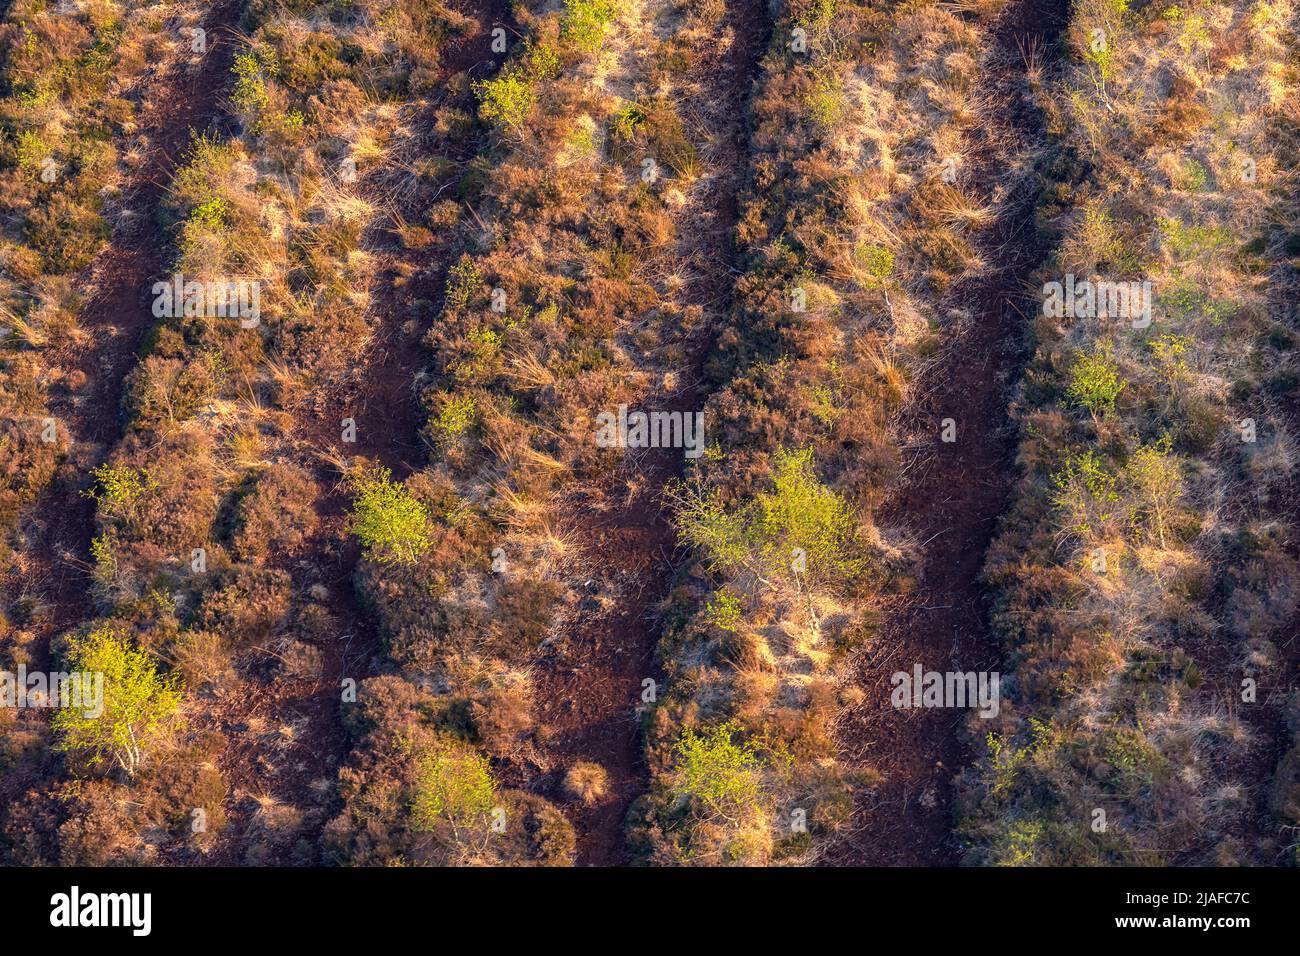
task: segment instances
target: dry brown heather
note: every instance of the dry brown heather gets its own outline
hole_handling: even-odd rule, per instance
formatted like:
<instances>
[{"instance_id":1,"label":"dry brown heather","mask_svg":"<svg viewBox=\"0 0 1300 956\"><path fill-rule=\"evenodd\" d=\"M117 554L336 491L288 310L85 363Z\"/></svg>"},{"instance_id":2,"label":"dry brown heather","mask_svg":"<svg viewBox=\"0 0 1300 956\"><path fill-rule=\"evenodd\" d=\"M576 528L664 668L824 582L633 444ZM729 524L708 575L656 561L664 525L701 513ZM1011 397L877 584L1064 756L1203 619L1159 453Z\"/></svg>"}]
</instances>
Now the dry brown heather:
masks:
<instances>
[{"instance_id":1,"label":"dry brown heather","mask_svg":"<svg viewBox=\"0 0 1300 956\"><path fill-rule=\"evenodd\" d=\"M1297 26L1293 2L1075 0L1062 44L1004 62L1034 3L817 0L233 0L223 3L14 0L0 22L0 589L0 669L107 661L116 703L132 674L148 692L130 739L98 760L80 741L113 723L0 708L0 861L17 864L648 865L860 863L871 842L931 841L913 855L986 865L1293 862L1300 818L1300 710L1292 697L1300 607L1296 498ZM982 417L994 464L1020 442L1013 499L977 580L991 518L950 588L995 606L980 651L1005 663L1001 715L992 721L945 714L946 738L862 731L903 626L939 551L915 533L928 502L905 472L937 461L928 417L936 381L961 366L997 412ZM1006 320L1031 357L1005 429L1001 346L973 333L994 306L962 298L978 288L1005 308L1065 276L1152 283L1152 324L1040 314ZM705 413L704 456L597 447L596 414L619 407ZM253 318L148 314L154 281L257 282ZM913 830L883 827L874 807L918 766L960 795ZM1045 149L984 132L993 93L1032 96L1052 135ZM1031 238L1002 236L1022 257L1001 262L987 240L1018 211ZM952 653L945 633L907 644L937 667ZM934 745L975 757L964 770L936 765ZM198 25L210 27L207 55L190 49Z\"/></svg>"},{"instance_id":2,"label":"dry brown heather","mask_svg":"<svg viewBox=\"0 0 1300 956\"><path fill-rule=\"evenodd\" d=\"M262 282L259 322L243 329L237 319L180 315L161 319L127 388L128 429L95 481L97 529L89 554L72 556L93 578L93 605L55 647L102 629L154 655L184 681L186 698L169 737L158 740L133 781L117 779L72 760L10 812L6 829L28 860L285 862L319 861L318 835L336 799L335 773L344 748L338 704L344 677L368 670L366 626L351 599L340 482L352 451L401 463L386 416L404 413L399 404L373 408L366 395L348 394L358 433L355 448L343 443L341 424L320 421L311 404L333 401L402 319L368 307L372 288L387 289L372 263L399 259L390 240L401 208L388 188L383 212L367 196L381 183L429 184L439 171L407 165L416 149L451 150L470 133L470 118L449 107L438 115L448 126L422 142L413 127L434 85L444 87L436 51L480 26L464 15L430 5L394 12L380 5L251 4L242 9L246 36L225 79L229 116L213 133L198 125L159 214L175 244L157 274L204 281L238 277ZM399 394L411 395L413 370L398 369ZM41 747L27 758L48 761Z\"/></svg>"},{"instance_id":3,"label":"dry brown heather","mask_svg":"<svg viewBox=\"0 0 1300 956\"><path fill-rule=\"evenodd\" d=\"M60 458L69 454L82 466L88 460L72 442L66 427L45 431L53 397L62 404L93 399L88 391L95 385L78 361L99 329L82 325L84 305L102 291L95 257L112 233L130 233L140 212L122 190L151 144L141 129L152 74L193 69L192 59L179 40L204 18L198 3L84 3L63 12L44 2L10 3L0 34L0 70L5 75L0 113L4 131L0 169L0 197L6 225L0 249L0 554L6 565L22 561L14 552L16 515L52 480Z\"/></svg>"},{"instance_id":4,"label":"dry brown heather","mask_svg":"<svg viewBox=\"0 0 1300 956\"><path fill-rule=\"evenodd\" d=\"M66 566L58 547L86 535L87 509L71 507L117 430L117 399L138 331L131 307L141 290L118 288L119 276L133 272L161 241L149 227L156 188L149 178L163 171L174 128L203 103L201 91L183 103L168 100L164 90L193 90L202 74L204 58L193 51L191 30L208 21L202 4L169 3L52 5L20 2L8 4L0 35L4 131L0 169L6 215L0 269L4 300L0 326L0 562L4 604L0 611L0 666L7 671L21 665L40 667L50 662L50 638L61 620L60 596L84 594L84 585L67 584L81 572ZM6 801L53 771L48 725L42 713L3 711L1 787ZM42 818L40 825L16 824L16 858L36 862L54 827Z\"/></svg>"},{"instance_id":5,"label":"dry brown heather","mask_svg":"<svg viewBox=\"0 0 1300 956\"><path fill-rule=\"evenodd\" d=\"M969 235L989 213L943 176L946 159L965 163L963 131L974 119L967 101L986 39L980 21L932 5L893 11L841 3L790 5L778 21L753 106L752 179L738 233L747 263L710 372L722 387L706 412L715 446L679 489L677 520L693 552L668 609L669 624L659 655L669 679L665 698L650 718L647 751L655 782L634 829L635 848L653 863L809 863L853 827L855 803L878 782L873 767L843 759L834 733L841 711L862 699L850 676L852 656L872 649L880 596L907 586L916 544L875 526L871 511L898 470L890 424L942 341L966 317L936 308L953 280L982 270ZM795 51L796 29L808 38L806 53ZM705 770L714 760L728 768L722 775Z\"/></svg>"},{"instance_id":6,"label":"dry brown heather","mask_svg":"<svg viewBox=\"0 0 1300 956\"><path fill-rule=\"evenodd\" d=\"M1074 7L1068 69L1044 100L1060 142L1053 192L1040 211L1045 226L1061 238L1055 258L1038 279L1150 280L1155 304L1148 329L1119 318L1037 318L1037 352L1015 409L1025 436L1020 454L1023 482L989 562L988 579L999 595L996 619L1015 669L1011 697L970 782L961 821L973 862L999 864L1277 864L1296 820L1294 754L1271 789L1289 671L1293 671L1297 590L1293 486L1295 362L1295 8L1291 3L1149 4L1138 14L1116 4L1089 0ZM1259 686L1254 703L1242 698L1246 679Z\"/></svg>"},{"instance_id":7,"label":"dry brown heather","mask_svg":"<svg viewBox=\"0 0 1300 956\"><path fill-rule=\"evenodd\" d=\"M628 797L608 791L605 767L574 759L542 713L536 685L562 686L548 635L571 634L586 605L609 609L633 598L626 582L608 582L615 594L583 585L603 578L613 541L592 527L602 510L627 506L648 468L627 468L620 452L596 447L596 413L624 403L645 408L679 407L685 394L676 379L691 368L689 337L707 320L695 276L712 268L696 237L712 215L719 175L713 153L726 147L708 132L731 121L707 108L692 64L715 55L722 8L648 3L624 8L587 43L581 38L582 6L534 14L516 8L524 49L499 74L499 84L518 79L527 108L493 118L494 91L483 90L484 111L496 130L480 197L462 223L465 252L448 279L443 309L427 340L434 354L433 380L423 396L431 414L425 435L434 450L432 467L406 481L405 490L430 507L436 527L437 545L410 565L364 561L358 583L379 614L389 650L412 694L437 717L428 732L488 756L505 784L535 787L578 804L626 805ZM347 810L331 827L331 836L348 836L353 860L480 858L481 845L415 834L400 802L382 815L372 810L375 789L399 769L374 766L390 726L363 739ZM640 679L614 689L619 735L631 741ZM609 833L578 849L591 861L620 857L620 813L614 814ZM563 862L571 853L559 835L568 824L542 817L558 834L536 850L542 862ZM371 691L392 693L398 679L385 677ZM523 800L522 792L502 788L498 800ZM596 662L586 676L594 682L603 665ZM382 825L388 829L383 843L372 835Z\"/></svg>"}]
</instances>

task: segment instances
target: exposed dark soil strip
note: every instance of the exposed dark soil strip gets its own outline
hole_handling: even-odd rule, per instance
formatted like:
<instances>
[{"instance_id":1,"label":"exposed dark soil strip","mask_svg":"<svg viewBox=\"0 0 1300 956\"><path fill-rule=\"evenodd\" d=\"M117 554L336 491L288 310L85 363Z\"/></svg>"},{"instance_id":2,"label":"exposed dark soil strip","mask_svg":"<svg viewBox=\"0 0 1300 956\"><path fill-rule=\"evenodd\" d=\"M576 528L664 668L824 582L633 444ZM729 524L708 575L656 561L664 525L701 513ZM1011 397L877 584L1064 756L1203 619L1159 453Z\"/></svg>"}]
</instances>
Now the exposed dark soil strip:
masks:
<instances>
[{"instance_id":1,"label":"exposed dark soil strip","mask_svg":"<svg viewBox=\"0 0 1300 956\"><path fill-rule=\"evenodd\" d=\"M313 787L331 785L350 747L339 712L343 678L359 681L378 672L382 644L374 616L360 606L352 584L361 549L347 531L350 495L333 466L325 464L316 452L383 464L400 480L425 466L426 450L418 435L424 415L417 396L417 376L430 358L420 339L437 313L432 304L417 314L413 302L439 303L452 250L429 253L401 250L386 223L366 240L380 262L372 308L377 323L373 343L346 381L313 398L293 436L301 445L293 455L304 468L315 473L324 491L314 506L321 523L305 547L303 559L285 564L299 594L322 585L332 625L330 637L313 643L322 654L319 678L268 675L255 693L224 703L218 717L232 742L219 761L228 786L228 825L208 862L221 865L241 862L236 855L250 844L245 837L258 806L254 798L263 793L297 808L316 804ZM505 0L490 0L464 12L477 22L477 30L449 42L440 63L442 89L459 73L479 78L494 72L503 59L489 50L492 27L512 25ZM419 153L448 147L432 134L436 111L449 103L439 98L415 122ZM487 146L481 137L457 145L459 154L449 157L463 166ZM289 749L275 739L275 727L298 725L305 729ZM314 847L328 815L306 821L305 837ZM341 442L341 422L346 417L356 421L356 443ZM258 862L285 862L290 848L282 846ZM267 722L271 734L250 734L256 721ZM376 204L383 203L386 183L374 186ZM414 219L419 209L400 209L401 214ZM275 661L269 657L263 664L270 671ZM410 275L399 289L398 276ZM468 99L459 107L473 109Z\"/></svg>"},{"instance_id":2,"label":"exposed dark soil strip","mask_svg":"<svg viewBox=\"0 0 1300 956\"><path fill-rule=\"evenodd\" d=\"M682 450L647 450L628 460L624 469L631 498L619 487L576 492L563 505L562 527L578 540L576 561L592 576L587 591L612 598L609 608L589 596L562 628L537 667L538 717L545 733L543 761L553 773L537 782L543 787L558 787L563 770L578 761L598 763L607 773L608 793L590 807L570 802L564 805L578 835L578 865L617 865L627 862L624 825L629 806L648 786L636 714L646 677L658 679L651 664L662 629L656 611L673 581L676 538L663 505L662 492L668 481L684 472ZM747 105L772 26L765 5L757 0L727 0L723 29L731 31L731 44L718 43L717 56L699 61L694 71L716 83L703 123L722 137L711 163L720 171L707 200L713 217L688 226L700 253L691 264L699 274L688 290L689 299L726 315L733 290L733 236L748 148ZM696 341L688 346L694 364L678 371L684 384L675 392L655 400L654 410L698 412L707 397L696 389L709 343Z\"/></svg>"},{"instance_id":3,"label":"exposed dark soil strip","mask_svg":"<svg viewBox=\"0 0 1300 956\"><path fill-rule=\"evenodd\" d=\"M1044 145L1045 133L1026 86L1025 51L1040 50L1050 58L1067 18L1067 0L1020 0L1011 4L992 27L992 48L977 86L979 125L969 133L962 182L984 201L993 201L1000 185L1010 189L976 242L990 269L953 287L947 305L968 310L972 318L917 385L919 395L900 424L900 444L921 449L905 464L902 481L876 518L880 526L906 529L924 546L917 589L884 609L878 640L861 664L860 679L866 702L845 716L840 738L850 755L884 773L885 781L860 809L853 835L827 857L832 863L874 865L943 865L956 863L959 851L950 838L953 778L969 760L960 731L969 710L896 709L890 704L891 674L921 664L926 671L998 671L1000 652L988 624L988 606L977 582L997 519L1006 508L1015 473L1016 437L1007 413L1009 391L1026 362L1026 317L1035 307L1026 294L1028 280L1050 249L1035 227L1034 212L1041 185L1032 172L1010 183L1009 156L1031 160ZM956 420L956 442L940 442L940 423L945 417Z\"/></svg>"},{"instance_id":4,"label":"exposed dark soil strip","mask_svg":"<svg viewBox=\"0 0 1300 956\"><path fill-rule=\"evenodd\" d=\"M205 130L215 113L231 64L234 45L231 31L242 7L237 0L214 4L205 25L210 46L198 63L186 52L159 66L140 93L142 159L131 171L115 206L118 216L111 240L90 265L84 284L95 292L77 319L83 335L69 341L45 360L53 381L66 383L77 372L84 376L84 386L52 390L48 406L67 451L50 485L23 516L19 529L21 541L13 567L5 569L2 585L6 602L22 600L33 604L30 669L49 669L52 639L96 614L90 602L90 543L94 533L95 504L83 494L91 485L91 472L122 434L124 380L152 323L151 283L166 272L174 251L153 216L189 141L191 129ZM0 775L0 803L7 804L26 788L39 785L55 764L48 751L43 765L30 765L30 773ZM22 710L18 721L33 724L48 720L48 710Z\"/></svg>"},{"instance_id":5,"label":"exposed dark soil strip","mask_svg":"<svg viewBox=\"0 0 1300 956\"><path fill-rule=\"evenodd\" d=\"M144 100L139 109L145 153L125 184L112 240L91 265L86 283L96 291L78 318L82 334L49 356L48 364L57 381L79 371L85 378L86 386L72 390L61 388L52 393L49 410L69 451L51 485L26 514L20 530L26 544L7 584L11 593L21 592L40 601L35 667L45 666L51 638L94 614L88 605L90 545L94 530L94 503L82 493L90 486L90 473L123 432L122 402L125 377L135 363L138 350L153 322L151 284L166 273L175 251L154 216L194 130L204 131L216 114L218 101L230 72L234 48L232 30L242 6L235 0L214 4L205 26L209 39L208 51L197 65L186 53L159 67L160 77L143 91Z\"/></svg>"}]
</instances>

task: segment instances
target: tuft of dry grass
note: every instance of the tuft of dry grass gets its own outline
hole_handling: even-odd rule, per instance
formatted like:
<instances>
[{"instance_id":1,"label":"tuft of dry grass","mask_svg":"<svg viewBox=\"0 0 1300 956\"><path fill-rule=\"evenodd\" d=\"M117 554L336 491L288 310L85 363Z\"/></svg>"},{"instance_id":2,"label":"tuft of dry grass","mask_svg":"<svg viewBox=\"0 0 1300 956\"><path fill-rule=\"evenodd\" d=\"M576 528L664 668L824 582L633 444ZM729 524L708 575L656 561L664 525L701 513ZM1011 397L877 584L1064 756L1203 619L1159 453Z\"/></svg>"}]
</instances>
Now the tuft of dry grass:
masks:
<instances>
[{"instance_id":1,"label":"tuft of dry grass","mask_svg":"<svg viewBox=\"0 0 1300 956\"><path fill-rule=\"evenodd\" d=\"M564 788L569 798L579 801L585 805L592 806L604 799L608 791L608 778L606 770L597 764L589 762L579 762L568 768L564 776Z\"/></svg>"}]
</instances>

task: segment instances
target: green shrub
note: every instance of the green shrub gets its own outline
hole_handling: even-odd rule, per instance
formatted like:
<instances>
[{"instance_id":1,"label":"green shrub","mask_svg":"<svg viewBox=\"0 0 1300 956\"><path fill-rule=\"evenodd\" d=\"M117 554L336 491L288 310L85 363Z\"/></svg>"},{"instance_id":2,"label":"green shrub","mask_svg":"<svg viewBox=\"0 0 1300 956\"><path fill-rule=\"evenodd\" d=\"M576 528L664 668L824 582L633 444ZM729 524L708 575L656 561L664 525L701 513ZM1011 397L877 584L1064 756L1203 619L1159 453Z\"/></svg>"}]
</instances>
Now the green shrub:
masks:
<instances>
[{"instance_id":1,"label":"green shrub","mask_svg":"<svg viewBox=\"0 0 1300 956\"><path fill-rule=\"evenodd\" d=\"M670 789L674 797L693 802L707 811L708 815L722 817L734 823L738 822L758 805L762 792L762 773L767 763L759 749L751 742L737 739L738 725L732 720L697 733L693 728L684 728L674 748L676 764Z\"/></svg>"},{"instance_id":2,"label":"green shrub","mask_svg":"<svg viewBox=\"0 0 1300 956\"><path fill-rule=\"evenodd\" d=\"M725 589L721 589L709 600L706 610L706 615L711 624L724 631L732 632L736 630L742 616L739 596Z\"/></svg>"},{"instance_id":3,"label":"green shrub","mask_svg":"<svg viewBox=\"0 0 1300 956\"><path fill-rule=\"evenodd\" d=\"M565 9L560 26L560 38L580 50L590 53L598 50L603 41L605 28L615 19L617 8L614 0L565 0Z\"/></svg>"},{"instance_id":4,"label":"green shrub","mask_svg":"<svg viewBox=\"0 0 1300 956\"><path fill-rule=\"evenodd\" d=\"M92 716L82 708L62 708L56 711L51 724L57 738L55 750L87 755L93 766L110 759L132 777L143 761L146 749L160 737L175 713L181 699L179 679L173 675L159 675L152 657L116 636L109 627L100 627L71 645L65 660L69 671L103 675L102 713Z\"/></svg>"},{"instance_id":5,"label":"green shrub","mask_svg":"<svg viewBox=\"0 0 1300 956\"><path fill-rule=\"evenodd\" d=\"M530 42L525 52L516 63L503 70L494 79L474 82L473 90L479 101L479 116L486 121L494 122L507 131L518 131L527 120L537 99L537 85L556 76L560 68L559 54L548 44Z\"/></svg>"},{"instance_id":6,"label":"green shrub","mask_svg":"<svg viewBox=\"0 0 1300 956\"><path fill-rule=\"evenodd\" d=\"M1221 325L1233 310L1229 304L1217 301L1207 292L1201 289L1196 281L1190 276L1175 272L1176 278L1174 284L1159 296L1160 305L1167 312L1170 319L1181 324L1204 320L1216 326Z\"/></svg>"},{"instance_id":7,"label":"green shrub","mask_svg":"<svg viewBox=\"0 0 1300 956\"><path fill-rule=\"evenodd\" d=\"M1173 382L1189 371L1185 356L1193 340L1185 336L1166 333L1148 343L1162 371L1166 381Z\"/></svg>"},{"instance_id":8,"label":"green shrub","mask_svg":"<svg viewBox=\"0 0 1300 956\"><path fill-rule=\"evenodd\" d=\"M1051 477L1055 489L1051 497L1052 503L1067 514L1066 527L1070 532L1085 536L1101 534L1116 516L1120 499L1118 490L1119 476L1109 470L1093 450L1069 457L1061 470Z\"/></svg>"},{"instance_id":9,"label":"green shrub","mask_svg":"<svg viewBox=\"0 0 1300 956\"><path fill-rule=\"evenodd\" d=\"M182 258L187 261L205 257L205 241L214 238L218 241L223 241L228 229L229 204L224 198L214 197L198 205L194 206L183 224L179 245Z\"/></svg>"},{"instance_id":10,"label":"green shrub","mask_svg":"<svg viewBox=\"0 0 1300 956\"><path fill-rule=\"evenodd\" d=\"M1232 233L1225 227L1213 224L1197 224L1189 225L1176 218L1164 218L1159 221L1165 243L1176 261L1187 261L1214 255L1231 247L1233 243Z\"/></svg>"},{"instance_id":11,"label":"green shrub","mask_svg":"<svg viewBox=\"0 0 1300 956\"><path fill-rule=\"evenodd\" d=\"M102 464L93 471L99 488L91 493L103 513L121 516L128 514L144 495L157 487L155 482L142 470Z\"/></svg>"},{"instance_id":12,"label":"green shrub","mask_svg":"<svg viewBox=\"0 0 1300 956\"><path fill-rule=\"evenodd\" d=\"M881 285L892 276L895 268L895 254L885 246L874 244L860 243L855 250L856 257L866 271L869 283L874 287Z\"/></svg>"},{"instance_id":13,"label":"green shrub","mask_svg":"<svg viewBox=\"0 0 1300 956\"><path fill-rule=\"evenodd\" d=\"M385 564L414 564L430 547L430 513L427 506L410 495L402 484L391 481L391 473L387 468L377 467L357 477L354 483L355 495L350 529L366 548L369 556Z\"/></svg>"},{"instance_id":14,"label":"green shrub","mask_svg":"<svg viewBox=\"0 0 1300 956\"><path fill-rule=\"evenodd\" d=\"M812 416L825 427L831 428L844 411L836 404L836 391L831 385L821 384L812 388L809 406Z\"/></svg>"},{"instance_id":15,"label":"green shrub","mask_svg":"<svg viewBox=\"0 0 1300 956\"><path fill-rule=\"evenodd\" d=\"M257 116L265 111L270 105L270 97L266 87L266 78L275 76L277 72L277 63L273 53L248 50L235 56L232 70L236 78L235 86L230 98L233 105L238 112Z\"/></svg>"},{"instance_id":16,"label":"green shrub","mask_svg":"<svg viewBox=\"0 0 1300 956\"><path fill-rule=\"evenodd\" d=\"M531 81L535 83L551 79L558 75L560 68L560 57L556 50L545 42L537 43L530 40L523 58L524 67L527 75Z\"/></svg>"},{"instance_id":17,"label":"green shrub","mask_svg":"<svg viewBox=\"0 0 1300 956\"><path fill-rule=\"evenodd\" d=\"M238 160L236 153L230 146L207 136L195 134L192 138L185 155L183 164L174 177L171 186L172 203L187 214L189 210L220 199L221 186L231 178Z\"/></svg>"},{"instance_id":18,"label":"green shrub","mask_svg":"<svg viewBox=\"0 0 1300 956\"><path fill-rule=\"evenodd\" d=\"M1012 823L993 850L994 865L1010 867L1028 866L1033 864L1037 846L1044 832L1044 826L1040 821L1018 820Z\"/></svg>"},{"instance_id":19,"label":"green shrub","mask_svg":"<svg viewBox=\"0 0 1300 956\"><path fill-rule=\"evenodd\" d=\"M1114 361L1101 348L1079 354L1071 369L1067 393L1072 402L1086 409L1094 416L1106 415L1114 410L1116 400L1127 384L1120 379L1118 368Z\"/></svg>"},{"instance_id":20,"label":"green shrub","mask_svg":"<svg viewBox=\"0 0 1300 956\"><path fill-rule=\"evenodd\" d=\"M1208 172L1203 164L1195 158L1189 158L1184 161L1179 178L1179 185L1184 189L1195 192L1204 189L1208 181Z\"/></svg>"},{"instance_id":21,"label":"green shrub","mask_svg":"<svg viewBox=\"0 0 1300 956\"><path fill-rule=\"evenodd\" d=\"M438 447L446 449L454 445L469 432L477 419L478 407L476 398L471 394L449 395L444 396L439 412L429 424Z\"/></svg>"},{"instance_id":22,"label":"green shrub","mask_svg":"<svg viewBox=\"0 0 1300 956\"><path fill-rule=\"evenodd\" d=\"M866 569L854 508L832 489L821 484L816 477L811 449L782 451L777 454L771 489L758 493L750 503L729 513L716 496L705 496L697 490L679 490L676 523L683 541L700 551L718 571L748 570L762 578L807 574L827 584L850 580Z\"/></svg>"},{"instance_id":23,"label":"green shrub","mask_svg":"<svg viewBox=\"0 0 1300 956\"><path fill-rule=\"evenodd\" d=\"M42 163L51 156L53 150L49 143L44 140L40 133L34 130L25 130L17 136L16 150L17 162L20 168L32 173L41 172Z\"/></svg>"},{"instance_id":24,"label":"green shrub","mask_svg":"<svg viewBox=\"0 0 1300 956\"><path fill-rule=\"evenodd\" d=\"M858 540L857 521L853 508L833 490L821 484L816 477L811 448L797 451L783 451L777 454L773 490L757 495L757 519L763 536L765 552L779 561L787 562L795 548L806 552L809 569L820 568L844 577L852 577L861 569L860 544Z\"/></svg>"},{"instance_id":25,"label":"green shrub","mask_svg":"<svg viewBox=\"0 0 1300 956\"><path fill-rule=\"evenodd\" d=\"M632 141L638 130L644 127L647 121L646 111L638 104L629 102L625 104L615 116L613 123L613 132L618 139L624 142Z\"/></svg>"},{"instance_id":26,"label":"green shrub","mask_svg":"<svg viewBox=\"0 0 1300 956\"><path fill-rule=\"evenodd\" d=\"M474 90L479 99L479 116L485 120L495 122L507 130L518 130L528 118L536 99L533 85L523 73L516 71L507 71L490 80L476 81Z\"/></svg>"},{"instance_id":27,"label":"green shrub","mask_svg":"<svg viewBox=\"0 0 1300 956\"><path fill-rule=\"evenodd\" d=\"M823 131L828 132L832 130L844 119L848 108L842 82L836 74L828 71L821 71L816 77L812 88L807 97L807 107L813 124Z\"/></svg>"},{"instance_id":28,"label":"green shrub","mask_svg":"<svg viewBox=\"0 0 1300 956\"><path fill-rule=\"evenodd\" d=\"M445 294L447 307L456 310L463 308L482 284L482 278L473 260L465 256L449 269Z\"/></svg>"},{"instance_id":29,"label":"green shrub","mask_svg":"<svg viewBox=\"0 0 1300 956\"><path fill-rule=\"evenodd\" d=\"M115 580L119 568L118 561L113 549L112 542L106 535L100 535L91 540L91 554L95 569L95 579L104 585L109 585Z\"/></svg>"},{"instance_id":30,"label":"green shrub","mask_svg":"<svg viewBox=\"0 0 1300 956\"><path fill-rule=\"evenodd\" d=\"M1074 245L1077 249L1078 268L1087 271L1092 271L1104 263L1125 274L1137 273L1142 269L1142 257L1127 239L1116 224L1114 216L1099 200L1086 203L1076 226Z\"/></svg>"},{"instance_id":31,"label":"green shrub","mask_svg":"<svg viewBox=\"0 0 1300 956\"><path fill-rule=\"evenodd\" d=\"M419 758L410 807L411 827L418 832L429 832L446 822L456 831L482 824L492 812L496 799L496 792L487 758L466 746L451 742L444 742Z\"/></svg>"},{"instance_id":32,"label":"green shrub","mask_svg":"<svg viewBox=\"0 0 1300 956\"><path fill-rule=\"evenodd\" d=\"M815 36L825 36L833 23L838 7L838 0L812 0L806 6L802 15L797 22Z\"/></svg>"},{"instance_id":33,"label":"green shrub","mask_svg":"<svg viewBox=\"0 0 1300 956\"><path fill-rule=\"evenodd\" d=\"M1162 547L1166 545L1166 531L1170 514L1177 506L1182 496L1182 471L1180 462L1170 451L1172 441L1167 434L1156 443L1142 446L1131 457L1125 468L1125 476L1134 493L1136 501L1131 516L1132 523L1136 526L1150 528Z\"/></svg>"},{"instance_id":34,"label":"green shrub","mask_svg":"<svg viewBox=\"0 0 1300 956\"><path fill-rule=\"evenodd\" d=\"M683 541L704 555L715 568L728 569L742 566L753 550L744 511L729 512L716 493L707 495L694 488L680 492L679 506L675 519L679 534Z\"/></svg>"}]
</instances>

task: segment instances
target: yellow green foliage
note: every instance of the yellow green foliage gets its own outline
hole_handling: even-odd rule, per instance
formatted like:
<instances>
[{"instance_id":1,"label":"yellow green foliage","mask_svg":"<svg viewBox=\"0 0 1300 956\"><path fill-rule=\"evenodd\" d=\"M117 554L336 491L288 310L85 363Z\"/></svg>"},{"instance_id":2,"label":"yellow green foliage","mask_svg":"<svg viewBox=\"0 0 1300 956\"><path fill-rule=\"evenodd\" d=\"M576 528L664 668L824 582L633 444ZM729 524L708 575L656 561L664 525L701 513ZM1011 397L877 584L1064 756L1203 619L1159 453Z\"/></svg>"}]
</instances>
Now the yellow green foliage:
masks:
<instances>
[{"instance_id":1,"label":"yellow green foliage","mask_svg":"<svg viewBox=\"0 0 1300 956\"><path fill-rule=\"evenodd\" d=\"M1095 416L1104 415L1114 410L1116 400L1127 384L1119 377L1118 366L1104 350L1096 349L1078 355L1070 371L1070 379L1065 392L1073 403L1086 409Z\"/></svg>"},{"instance_id":2,"label":"yellow green foliage","mask_svg":"<svg viewBox=\"0 0 1300 956\"><path fill-rule=\"evenodd\" d=\"M603 41L605 29L614 19L617 13L617 7L614 0L565 0L565 11L561 20L560 36L563 41L585 52L594 52L599 49Z\"/></svg>"},{"instance_id":3,"label":"yellow green foliage","mask_svg":"<svg viewBox=\"0 0 1300 956\"><path fill-rule=\"evenodd\" d=\"M131 776L143 762L146 749L164 733L182 698L179 680L175 675L159 675L152 657L114 634L110 627L102 627L73 642L66 656L66 666L70 672L102 675L102 713L79 707L59 708L53 717L52 726L56 736L55 750L88 756L93 766L110 759Z\"/></svg>"},{"instance_id":4,"label":"yellow green foliage","mask_svg":"<svg viewBox=\"0 0 1300 956\"><path fill-rule=\"evenodd\" d=\"M775 457L772 486L738 509L728 510L714 497L690 489L679 495L680 506L676 521L683 541L700 550L717 569L724 571L748 570L762 577L807 574L826 583L841 583L855 577L865 569L855 510L840 495L817 480L811 449L780 451Z\"/></svg>"},{"instance_id":5,"label":"yellow green foliage","mask_svg":"<svg viewBox=\"0 0 1300 956\"><path fill-rule=\"evenodd\" d=\"M431 831L444 822L457 829L474 826L483 822L491 813L495 803L495 787L487 759L468 746L446 741L421 756L418 761L410 808L411 825L414 831Z\"/></svg>"},{"instance_id":6,"label":"yellow green foliage","mask_svg":"<svg viewBox=\"0 0 1300 956\"><path fill-rule=\"evenodd\" d=\"M413 497L402 484L391 480L391 473L387 468L377 467L357 477L354 483L355 494L350 531L360 539L370 557L387 564L414 564L430 547L430 513L427 506Z\"/></svg>"},{"instance_id":7,"label":"yellow green foliage","mask_svg":"<svg viewBox=\"0 0 1300 956\"><path fill-rule=\"evenodd\" d=\"M737 722L729 721L697 733L693 728L684 728L674 748L675 766L671 790L674 796L694 803L705 810L707 815L715 815L737 822L758 804L762 791L762 773L768 762L753 742L739 739Z\"/></svg>"}]
</instances>

